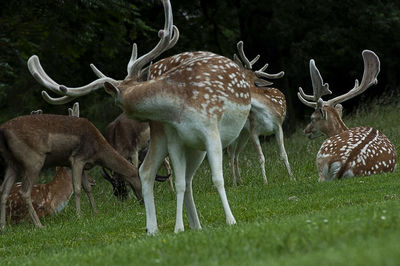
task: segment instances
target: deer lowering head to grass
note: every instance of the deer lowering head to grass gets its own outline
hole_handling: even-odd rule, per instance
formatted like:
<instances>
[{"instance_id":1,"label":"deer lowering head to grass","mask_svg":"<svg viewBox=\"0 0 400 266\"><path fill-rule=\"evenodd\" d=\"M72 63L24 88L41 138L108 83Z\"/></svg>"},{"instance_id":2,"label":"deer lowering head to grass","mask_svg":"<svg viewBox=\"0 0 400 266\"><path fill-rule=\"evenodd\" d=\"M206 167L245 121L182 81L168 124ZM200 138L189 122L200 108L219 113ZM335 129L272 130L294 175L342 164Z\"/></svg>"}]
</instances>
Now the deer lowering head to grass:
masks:
<instances>
[{"instance_id":1,"label":"deer lowering head to grass","mask_svg":"<svg viewBox=\"0 0 400 266\"><path fill-rule=\"evenodd\" d=\"M362 176L386 172L394 171L397 161L397 157L395 147L387 137L376 129L368 127L358 127L349 129L342 120L342 107L340 103L359 95L371 86L377 83L377 77L380 70L380 64L379 59L375 53L365 49L362 53L364 64L364 72L361 83L356 80L354 88L348 92L327 101L322 100L322 96L330 94L329 85L323 82L322 78L315 64L314 60L310 60L310 72L314 94L310 95L305 94L300 87L298 95L301 102L310 107L316 108L311 117L311 122L305 128L304 133L310 138L314 138L322 134L328 137L323 143L317 155L316 161L319 175L319 180L322 181L347 177Z\"/></svg>"},{"instance_id":2,"label":"deer lowering head to grass","mask_svg":"<svg viewBox=\"0 0 400 266\"><path fill-rule=\"evenodd\" d=\"M265 79L275 79L280 78L284 75L283 71L276 74L269 74L263 71L269 66L265 65L260 70L256 71L252 70L253 65L258 61L259 55L252 60L248 60L243 49L243 43L241 40L237 45L239 56L234 55L235 62L242 68L248 77L248 79L252 81L250 89L251 99L251 108L249 116L244 128L235 142L228 147L228 152L230 156L230 161L233 177L233 184L241 183L241 179L239 165L239 155L245 146L250 136L253 144L257 152L262 173L263 182L267 184L267 179L265 169L265 159L260 142L259 137L274 134L278 143L281 158L285 165L290 177L293 178L284 144L282 125L286 114L286 103L285 96L278 89L265 87L274 84Z\"/></svg>"},{"instance_id":3,"label":"deer lowering head to grass","mask_svg":"<svg viewBox=\"0 0 400 266\"><path fill-rule=\"evenodd\" d=\"M81 183L87 192L90 187L86 177L82 177L83 170L98 165L108 168L123 175L127 181L134 189L138 198L141 199L141 186L136 169L112 148L93 124L86 119L73 116L67 116L42 114L38 115L19 116L4 123L0 126L0 153L7 166L4 180L1 189L1 210L0 224L1 228L5 227L6 204L10 190L17 177L24 177L19 192L27 207L30 216L35 226L42 227L41 222L32 204L31 193L33 185L37 182L40 173L43 168L58 166L71 166L76 208L76 213L80 216L80 203ZM88 193L90 199L92 194Z\"/></svg>"},{"instance_id":4,"label":"deer lowering head to grass","mask_svg":"<svg viewBox=\"0 0 400 266\"><path fill-rule=\"evenodd\" d=\"M43 184L35 184L33 187L31 192L32 204L39 218L56 214L62 211L68 203L73 193L73 182L70 170L66 167L57 167L55 176L49 183ZM19 193L22 182L17 182L11 189L6 206L6 219L16 223L29 217L29 213L26 205ZM84 190L88 194L91 205L94 211L98 212L92 195L91 194L91 188L96 182L85 172L83 172L84 178L82 182ZM72 108L68 108L69 115L72 116L79 117L79 104L75 103ZM31 111L31 115L39 115L43 113L42 110Z\"/></svg>"},{"instance_id":5,"label":"deer lowering head to grass","mask_svg":"<svg viewBox=\"0 0 400 266\"><path fill-rule=\"evenodd\" d=\"M114 97L128 116L149 121L150 127L150 145L145 159L139 170L142 183L144 200L146 211L146 226L148 234L154 234L158 228L156 218L153 189L156 171L168 153L175 173L175 188L177 195L177 206L175 232L184 231L182 210L184 202L188 213L189 224L191 228L201 228L192 194L192 177L207 153L212 175L212 179L221 199L228 224L235 224L236 222L228 203L224 186L222 167L222 149L236 139L244 125L250 109L249 83L240 67L228 58L208 52L189 52L176 55L169 59L170 65L160 64L157 71L162 72L170 66L169 70L151 80L150 67L144 68L146 64L174 45L178 38L178 31L172 22L172 13L169 1L163 0L166 21L163 30L158 33L161 39L153 50L137 59L137 48L134 44L131 59L128 64L128 74L124 80L118 81L105 76L93 66L94 71L100 78L85 86L74 88L59 85L50 78L41 67L37 56L32 56L28 62L31 73L41 84L62 97L51 98L46 92L41 93L47 101L56 104L61 104L104 87L106 91Z\"/></svg>"},{"instance_id":6,"label":"deer lowering head to grass","mask_svg":"<svg viewBox=\"0 0 400 266\"><path fill-rule=\"evenodd\" d=\"M105 138L118 153L133 164L134 167L138 169L139 165L139 152L144 152L148 146L150 138L150 128L148 122L140 122L134 119L128 118L124 112L115 119L115 120L108 124L105 131ZM113 186L115 195L122 200L126 199L128 196L128 192L125 183L124 178L117 173L108 173L107 169L103 168L101 172L104 178L110 182ZM167 176L156 176L156 180L162 182L169 179L172 192L173 190L173 186L171 176L171 171L169 163L166 157L164 160L164 164L167 170L168 174Z\"/></svg>"}]
</instances>

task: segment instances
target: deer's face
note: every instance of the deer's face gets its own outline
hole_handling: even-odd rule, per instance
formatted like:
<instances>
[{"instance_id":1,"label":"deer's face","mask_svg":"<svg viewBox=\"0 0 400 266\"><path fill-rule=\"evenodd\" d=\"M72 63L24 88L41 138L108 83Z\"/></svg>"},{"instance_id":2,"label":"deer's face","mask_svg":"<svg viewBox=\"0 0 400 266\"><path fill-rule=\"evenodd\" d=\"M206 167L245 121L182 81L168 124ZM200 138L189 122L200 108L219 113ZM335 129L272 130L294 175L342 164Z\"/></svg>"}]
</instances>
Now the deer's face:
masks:
<instances>
[{"instance_id":1,"label":"deer's face","mask_svg":"<svg viewBox=\"0 0 400 266\"><path fill-rule=\"evenodd\" d=\"M341 121L341 117L342 107L338 105L338 106L334 108L329 106L325 106L319 107L312 113L311 117L311 121L304 130L304 134L311 139L324 135L329 136L335 133L335 129L337 122Z\"/></svg>"}]
</instances>

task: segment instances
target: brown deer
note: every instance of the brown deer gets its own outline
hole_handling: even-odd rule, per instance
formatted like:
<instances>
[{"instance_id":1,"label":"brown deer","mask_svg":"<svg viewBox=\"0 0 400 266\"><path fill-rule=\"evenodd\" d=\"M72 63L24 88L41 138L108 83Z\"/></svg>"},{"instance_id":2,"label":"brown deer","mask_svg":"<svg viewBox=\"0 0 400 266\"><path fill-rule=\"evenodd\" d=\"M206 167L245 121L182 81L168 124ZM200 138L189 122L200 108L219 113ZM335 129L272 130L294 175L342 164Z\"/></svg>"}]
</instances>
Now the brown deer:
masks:
<instances>
[{"instance_id":1,"label":"brown deer","mask_svg":"<svg viewBox=\"0 0 400 266\"><path fill-rule=\"evenodd\" d=\"M311 116L311 122L305 128L304 133L311 139L323 134L328 137L323 143L317 155L316 163L319 175L319 181L323 181L356 176L362 176L386 172L394 171L397 161L397 157L395 147L387 137L376 129L368 127L358 127L349 129L342 120L342 107L340 103L359 95L371 86L377 83L377 77L380 70L380 64L378 56L374 52L367 50L363 50L362 55L364 62L364 71L361 84L356 80L354 88L348 92L327 101L322 100L322 96L330 94L329 85L323 82L321 75L315 64L314 60L310 60L310 73L314 94L312 95L306 95L300 86L298 94L300 101L306 105L315 109Z\"/></svg>"},{"instance_id":2,"label":"brown deer","mask_svg":"<svg viewBox=\"0 0 400 266\"><path fill-rule=\"evenodd\" d=\"M140 122L136 120L128 118L125 113L122 113L113 121L107 125L104 135L106 139L116 151L126 159L132 163L134 167L138 169L139 165L139 152L144 152L148 145L150 138L150 130L148 122ZM100 174L114 186L114 194L122 200L127 198L128 194L123 177L116 173L109 174L105 168L103 168ZM171 171L169 162L166 157L164 160L164 164L168 172L168 176L156 176L157 181L162 182L169 179L171 189L173 192L173 186L171 177Z\"/></svg>"},{"instance_id":3,"label":"brown deer","mask_svg":"<svg viewBox=\"0 0 400 266\"><path fill-rule=\"evenodd\" d=\"M237 45L239 56L234 55L235 62L241 67L248 77L248 79L253 81L250 88L251 102L251 110L247 121L237 140L228 147L228 153L230 157L230 163L233 176L233 184L236 185L241 182L239 163L239 155L245 146L249 138L252 140L253 145L257 152L262 173L262 177L265 184L267 183L267 179L265 169L265 159L260 142L259 137L274 134L276 138L280 151L280 155L292 180L293 177L284 144L282 125L286 115L286 102L284 94L275 88L265 87L274 84L264 79L277 79L284 75L283 71L276 74L268 74L263 71L268 67L268 63L264 67L257 71L253 71L252 66L260 59L258 54L251 62L246 56L243 49L243 43L241 40Z\"/></svg>"},{"instance_id":4,"label":"brown deer","mask_svg":"<svg viewBox=\"0 0 400 266\"><path fill-rule=\"evenodd\" d=\"M99 165L110 169L123 175L134 190L138 199L142 199L141 192L141 185L135 168L112 148L93 124L86 119L72 116L41 114L16 117L0 125L0 153L7 165L5 177L1 187L1 210L0 225L3 230L5 225L6 204L10 190L17 177L24 176L19 193L27 206L29 214L35 226L42 227L41 222L32 204L31 191L38 178L39 174L43 168L58 166L67 166L72 168L73 185L77 215L80 216L80 202L81 184L90 189L86 175L81 176L84 169L89 169L95 165ZM88 193L89 199L92 195Z\"/></svg>"},{"instance_id":5,"label":"brown deer","mask_svg":"<svg viewBox=\"0 0 400 266\"><path fill-rule=\"evenodd\" d=\"M77 88L70 88L56 83L44 71L37 56L32 56L28 62L29 69L38 82L62 97L54 98L42 91L44 99L53 104L62 104L98 89L103 88L116 99L128 117L149 121L150 129L150 141L149 150L139 171L142 185L146 214L146 226L148 234L155 234L158 229L154 201L153 187L157 170L165 157L169 154L175 174L175 188L177 195L177 206L175 232L184 231L182 209L185 202L190 228L201 228L192 193L192 177L207 153L212 175L213 182L220 196L225 213L227 224L235 224L236 222L229 206L224 186L222 166L222 148L227 146L237 138L245 123L250 109L250 85L243 72L237 64L225 57L209 52L190 52L178 54L169 59L175 66L154 79L149 79L151 66L143 69L145 65L175 44L178 38L178 31L172 22L172 13L169 1L163 0L166 21L163 29L158 33L161 39L153 50L137 59L137 49L134 43L131 59L127 66L128 74L124 80L119 81L105 76L93 66L92 67L100 78L87 85ZM161 72L168 66L160 64L157 71Z\"/></svg>"},{"instance_id":6,"label":"brown deer","mask_svg":"<svg viewBox=\"0 0 400 266\"><path fill-rule=\"evenodd\" d=\"M50 216L61 212L67 205L73 193L73 182L70 170L66 167L57 167L55 176L50 183L43 184L37 184L33 186L31 194L32 204L37 214L39 219L46 216ZM17 182L12 188L9 195L6 206L6 218L15 223L25 220L29 217L28 209L19 192L21 187L22 182ZM95 181L90 176L86 176L89 186L95 185ZM87 175L85 171L83 175Z\"/></svg>"}]
</instances>

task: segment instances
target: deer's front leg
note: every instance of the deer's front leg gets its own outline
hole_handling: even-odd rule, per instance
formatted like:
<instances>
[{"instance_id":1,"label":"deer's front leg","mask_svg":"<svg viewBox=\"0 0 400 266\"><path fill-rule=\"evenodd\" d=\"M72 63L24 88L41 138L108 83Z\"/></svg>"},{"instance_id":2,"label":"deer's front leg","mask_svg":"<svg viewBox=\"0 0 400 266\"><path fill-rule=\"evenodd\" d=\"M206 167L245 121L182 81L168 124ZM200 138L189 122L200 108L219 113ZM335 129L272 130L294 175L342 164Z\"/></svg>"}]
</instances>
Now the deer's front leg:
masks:
<instances>
[{"instance_id":1,"label":"deer's front leg","mask_svg":"<svg viewBox=\"0 0 400 266\"><path fill-rule=\"evenodd\" d=\"M162 125L155 122L150 122L150 143L148 151L144 160L139 170L140 179L142 184L142 190L143 198L145 206L146 214L146 226L147 234L152 235L156 233L158 229L157 224L156 213L154 199L154 193L153 191L155 178L157 171L163 160L167 154L167 146L166 137Z\"/></svg>"},{"instance_id":2,"label":"deer's front leg","mask_svg":"<svg viewBox=\"0 0 400 266\"><path fill-rule=\"evenodd\" d=\"M87 174L84 170L82 174L83 175L82 180L82 184L85 191L89 199L89 201L91 205L93 212L97 214L98 212L95 201L94 200L92 193L91 194L92 188L88 180Z\"/></svg>"},{"instance_id":3,"label":"deer's front leg","mask_svg":"<svg viewBox=\"0 0 400 266\"><path fill-rule=\"evenodd\" d=\"M84 166L84 162L76 158L72 158L71 160L72 176L74 193L76 209L77 216L80 217L81 214L80 199L81 194L82 176Z\"/></svg>"},{"instance_id":4,"label":"deer's front leg","mask_svg":"<svg viewBox=\"0 0 400 266\"><path fill-rule=\"evenodd\" d=\"M25 202L26 203L29 214L33 222L36 227L43 227L37 214L36 211L33 206L32 202L31 193L33 185L35 184L38 179L40 172L40 171L41 166L39 169L29 168L31 169L25 169L25 176L21 186L21 188L19 192L21 197Z\"/></svg>"}]
</instances>

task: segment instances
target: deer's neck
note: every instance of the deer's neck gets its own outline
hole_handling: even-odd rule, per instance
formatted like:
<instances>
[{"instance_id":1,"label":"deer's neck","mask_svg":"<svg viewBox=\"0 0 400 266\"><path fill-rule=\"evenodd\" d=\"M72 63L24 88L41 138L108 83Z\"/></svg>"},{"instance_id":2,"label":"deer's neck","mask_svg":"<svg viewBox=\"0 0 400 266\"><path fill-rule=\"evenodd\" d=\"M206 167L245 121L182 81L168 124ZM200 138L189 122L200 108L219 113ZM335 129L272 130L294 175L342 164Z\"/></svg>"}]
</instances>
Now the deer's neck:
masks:
<instances>
[{"instance_id":1,"label":"deer's neck","mask_svg":"<svg viewBox=\"0 0 400 266\"><path fill-rule=\"evenodd\" d=\"M348 130L348 128L344 123L341 118L337 116L329 123L330 125L329 129L326 133L327 137L330 137L341 133L347 130Z\"/></svg>"},{"instance_id":2,"label":"deer's neck","mask_svg":"<svg viewBox=\"0 0 400 266\"><path fill-rule=\"evenodd\" d=\"M108 143L104 138L99 141L103 142L103 145L101 145L101 150L99 150L97 157L97 163L106 168L116 172L124 176L135 176L137 175L137 171L126 159L113 149L109 143Z\"/></svg>"}]
</instances>

